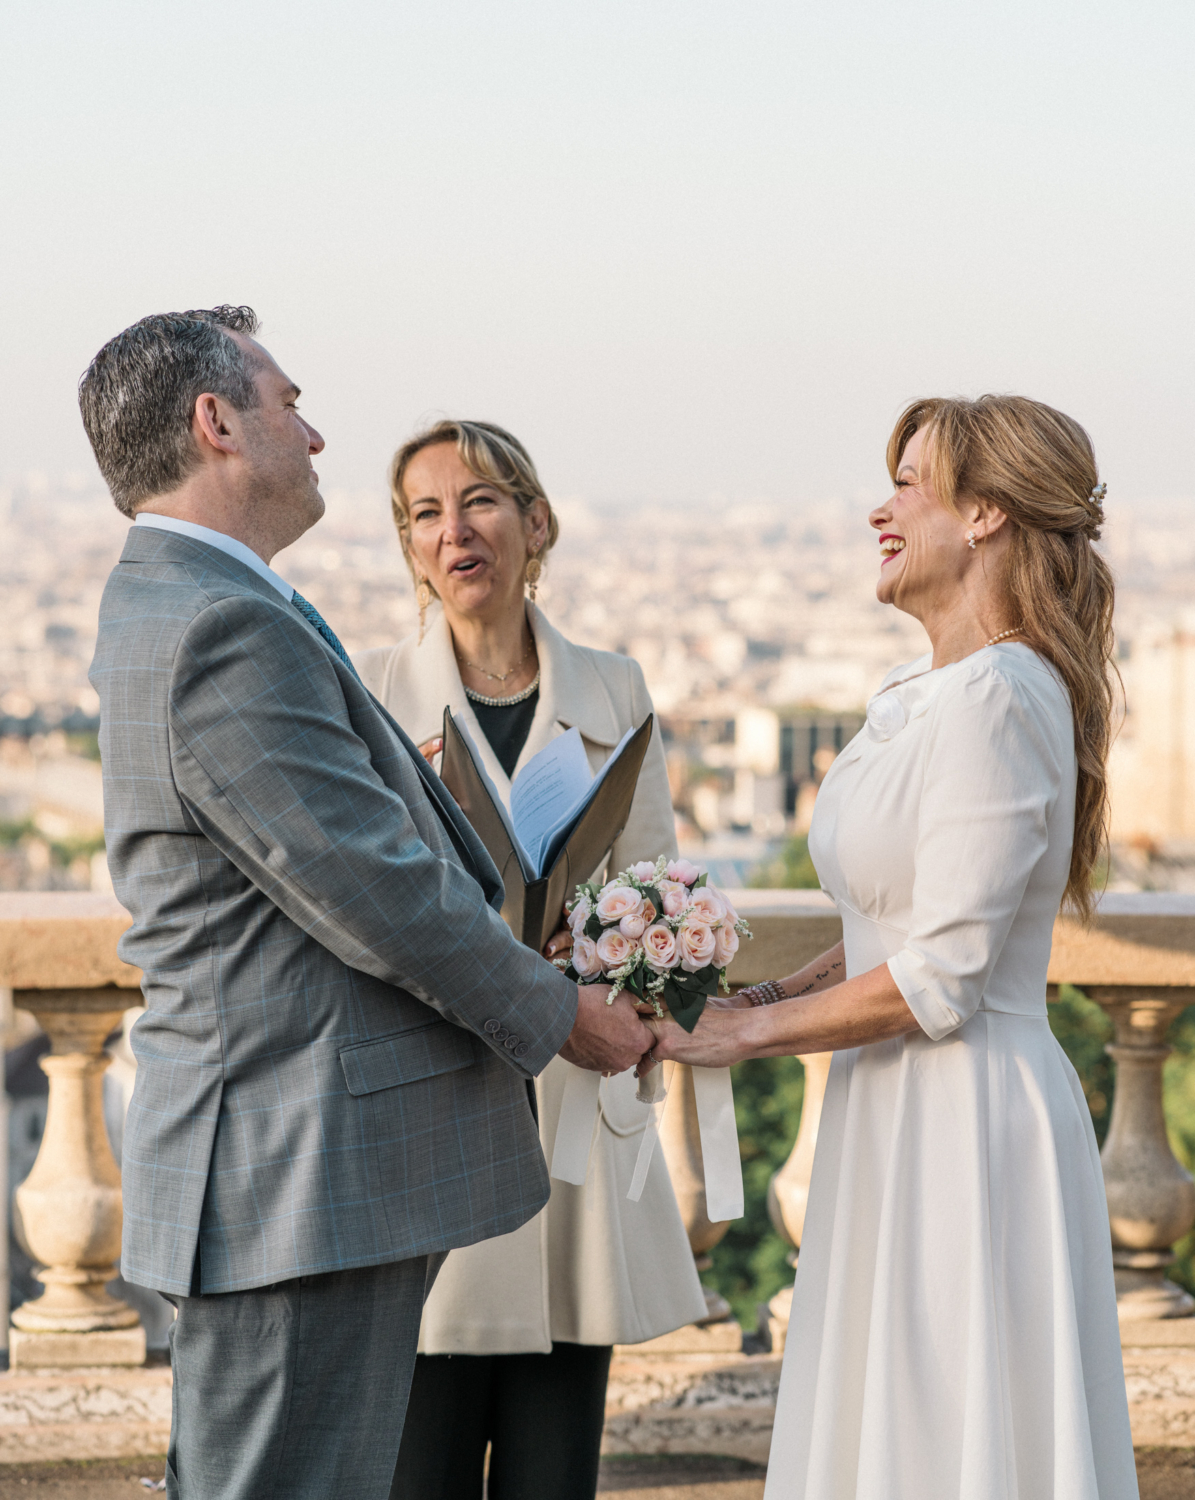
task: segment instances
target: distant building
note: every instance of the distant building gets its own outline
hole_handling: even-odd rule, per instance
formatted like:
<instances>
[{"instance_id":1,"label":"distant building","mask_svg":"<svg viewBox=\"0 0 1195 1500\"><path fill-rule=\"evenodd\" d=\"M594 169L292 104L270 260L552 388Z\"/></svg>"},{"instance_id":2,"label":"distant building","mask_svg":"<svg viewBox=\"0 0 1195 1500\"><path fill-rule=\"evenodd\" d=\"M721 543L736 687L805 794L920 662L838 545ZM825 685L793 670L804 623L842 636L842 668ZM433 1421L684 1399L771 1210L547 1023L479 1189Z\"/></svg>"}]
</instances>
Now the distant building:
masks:
<instances>
[{"instance_id":1,"label":"distant building","mask_svg":"<svg viewBox=\"0 0 1195 1500\"><path fill-rule=\"evenodd\" d=\"M1109 759L1112 838L1121 843L1164 843L1195 838L1195 631L1186 627L1158 629L1139 635L1126 659L1120 663L1125 692L1125 719Z\"/></svg>"}]
</instances>

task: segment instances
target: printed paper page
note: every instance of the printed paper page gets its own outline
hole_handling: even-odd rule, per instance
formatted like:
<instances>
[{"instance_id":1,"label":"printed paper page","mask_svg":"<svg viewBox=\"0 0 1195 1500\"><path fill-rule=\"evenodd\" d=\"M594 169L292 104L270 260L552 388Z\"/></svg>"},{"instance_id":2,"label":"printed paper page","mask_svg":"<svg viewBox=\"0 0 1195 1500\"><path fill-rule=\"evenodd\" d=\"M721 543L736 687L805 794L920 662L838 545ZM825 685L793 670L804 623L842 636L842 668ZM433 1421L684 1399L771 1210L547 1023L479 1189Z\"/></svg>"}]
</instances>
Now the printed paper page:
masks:
<instances>
[{"instance_id":1,"label":"printed paper page","mask_svg":"<svg viewBox=\"0 0 1195 1500\"><path fill-rule=\"evenodd\" d=\"M510 795L511 818L523 846L527 850L536 875L543 874L543 854L554 831L568 820L582 802L594 779L579 730L574 727L554 739L521 770L512 785Z\"/></svg>"},{"instance_id":2,"label":"printed paper page","mask_svg":"<svg viewBox=\"0 0 1195 1500\"><path fill-rule=\"evenodd\" d=\"M567 842L586 810L590 806L607 774L612 770L628 742L637 731L633 726L626 731L606 761L585 789L581 797L548 834L539 856L539 868L541 873L551 868L560 850ZM580 733L574 729L568 733Z\"/></svg>"}]
</instances>

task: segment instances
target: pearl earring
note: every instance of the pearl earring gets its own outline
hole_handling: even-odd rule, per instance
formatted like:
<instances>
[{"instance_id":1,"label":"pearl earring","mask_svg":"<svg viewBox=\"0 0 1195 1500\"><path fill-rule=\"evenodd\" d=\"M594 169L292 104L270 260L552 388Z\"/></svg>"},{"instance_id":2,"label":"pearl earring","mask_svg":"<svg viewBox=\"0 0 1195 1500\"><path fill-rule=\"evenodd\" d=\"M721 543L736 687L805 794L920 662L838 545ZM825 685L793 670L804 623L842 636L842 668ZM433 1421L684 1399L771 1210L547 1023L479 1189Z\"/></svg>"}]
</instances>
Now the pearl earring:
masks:
<instances>
[{"instance_id":1,"label":"pearl earring","mask_svg":"<svg viewBox=\"0 0 1195 1500\"><path fill-rule=\"evenodd\" d=\"M974 530L968 530L966 537L968 547L972 550L976 550L976 535Z\"/></svg>"}]
</instances>

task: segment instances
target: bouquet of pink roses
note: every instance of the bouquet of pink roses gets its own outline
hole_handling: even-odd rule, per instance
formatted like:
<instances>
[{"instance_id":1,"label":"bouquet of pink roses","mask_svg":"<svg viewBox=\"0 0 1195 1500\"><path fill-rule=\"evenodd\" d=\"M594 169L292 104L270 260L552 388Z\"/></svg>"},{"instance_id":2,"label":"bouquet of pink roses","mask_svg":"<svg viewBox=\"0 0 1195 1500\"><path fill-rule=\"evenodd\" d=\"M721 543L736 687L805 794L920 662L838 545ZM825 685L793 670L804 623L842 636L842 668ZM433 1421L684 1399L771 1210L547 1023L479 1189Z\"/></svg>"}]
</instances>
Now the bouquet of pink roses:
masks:
<instances>
[{"instance_id":1,"label":"bouquet of pink roses","mask_svg":"<svg viewBox=\"0 0 1195 1500\"><path fill-rule=\"evenodd\" d=\"M723 895L691 861L659 859L655 864L643 860L599 887L593 882L578 886L567 920L575 941L570 958L555 961L578 983L613 983L610 1001L623 989L652 1004L661 1018L664 1004L684 1029L692 1032L708 999L721 985L729 993L724 971L738 950L740 937L751 937L750 929Z\"/></svg>"}]
</instances>

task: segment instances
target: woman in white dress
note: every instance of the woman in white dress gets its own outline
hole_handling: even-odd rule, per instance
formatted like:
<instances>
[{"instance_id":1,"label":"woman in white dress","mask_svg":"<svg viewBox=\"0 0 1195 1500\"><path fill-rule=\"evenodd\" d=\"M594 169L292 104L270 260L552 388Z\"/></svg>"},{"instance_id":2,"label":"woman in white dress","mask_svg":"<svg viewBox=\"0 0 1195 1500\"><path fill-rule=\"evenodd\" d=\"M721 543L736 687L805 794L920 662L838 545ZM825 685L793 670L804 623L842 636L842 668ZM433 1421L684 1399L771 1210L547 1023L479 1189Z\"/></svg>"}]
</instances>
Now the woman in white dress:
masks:
<instances>
[{"instance_id":1,"label":"woman in white dress","mask_svg":"<svg viewBox=\"0 0 1195 1500\"><path fill-rule=\"evenodd\" d=\"M1097 1147L1082 1090L1046 1019L1046 974L1054 920L1063 899L1085 916L1105 832L1113 582L1096 550L1104 496L1088 435L1067 416L1019 397L918 401L901 416L887 450L895 494L871 514L882 557L877 596L922 620L933 653L890 674L869 704L867 726L836 760L819 793L809 844L821 880L842 913L844 944L801 972L735 997L744 1008L708 1008L692 1037L665 1021L654 1056L713 1066L753 1057L834 1050L812 1179L765 1494L769 1500L1133 1500L1137 1492L1117 1325L1108 1222Z\"/></svg>"},{"instance_id":2,"label":"woman in white dress","mask_svg":"<svg viewBox=\"0 0 1195 1500\"><path fill-rule=\"evenodd\" d=\"M425 1306L416 1369L393 1490L394 1500L480 1500L488 1444L490 1500L593 1500L612 1345L643 1341L705 1316L706 1305L663 1156L658 1152L640 1201L626 1199L646 1118L630 1072L601 1082L601 1119L584 1188L554 1181L549 1205L518 1231L450 1253ZM441 422L402 445L390 467L394 516L421 607L421 629L392 646L362 653L353 658L363 680L430 758L436 754L446 705L464 721L499 794L508 798L513 776L555 737L576 726L596 771L627 729L640 724L653 709L639 664L624 656L574 645L553 627L533 601L542 558L556 539L557 523L528 453L513 435L485 422ZM628 820L610 855L613 868L676 851L674 820L662 742L657 733L649 746ZM546 1159L551 1162L564 1085L573 1065L557 1057L536 1081L534 1100ZM566 930L551 940L548 956L560 955L572 942ZM662 1282L659 1265L673 1268Z\"/></svg>"}]
</instances>

